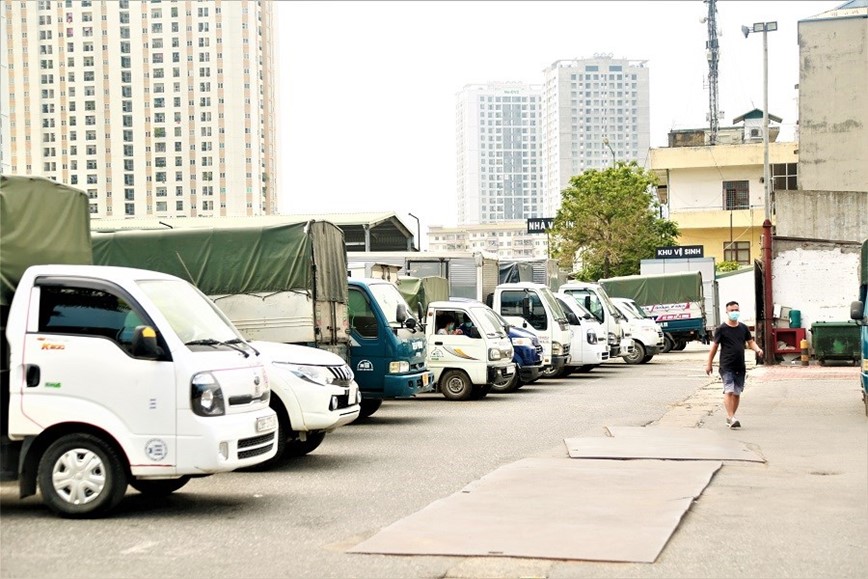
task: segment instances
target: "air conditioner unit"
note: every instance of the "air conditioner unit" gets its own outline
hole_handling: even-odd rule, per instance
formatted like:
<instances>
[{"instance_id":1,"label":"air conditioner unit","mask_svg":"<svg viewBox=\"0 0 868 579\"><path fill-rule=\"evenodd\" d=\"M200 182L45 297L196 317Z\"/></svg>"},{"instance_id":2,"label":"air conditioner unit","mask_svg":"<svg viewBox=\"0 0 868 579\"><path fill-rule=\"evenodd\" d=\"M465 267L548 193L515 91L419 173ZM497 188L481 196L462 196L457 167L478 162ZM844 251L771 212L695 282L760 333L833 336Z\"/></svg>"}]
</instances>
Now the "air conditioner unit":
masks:
<instances>
[{"instance_id":1,"label":"air conditioner unit","mask_svg":"<svg viewBox=\"0 0 868 579\"><path fill-rule=\"evenodd\" d=\"M750 129L750 138L762 138L762 129L758 128L754 128Z\"/></svg>"}]
</instances>

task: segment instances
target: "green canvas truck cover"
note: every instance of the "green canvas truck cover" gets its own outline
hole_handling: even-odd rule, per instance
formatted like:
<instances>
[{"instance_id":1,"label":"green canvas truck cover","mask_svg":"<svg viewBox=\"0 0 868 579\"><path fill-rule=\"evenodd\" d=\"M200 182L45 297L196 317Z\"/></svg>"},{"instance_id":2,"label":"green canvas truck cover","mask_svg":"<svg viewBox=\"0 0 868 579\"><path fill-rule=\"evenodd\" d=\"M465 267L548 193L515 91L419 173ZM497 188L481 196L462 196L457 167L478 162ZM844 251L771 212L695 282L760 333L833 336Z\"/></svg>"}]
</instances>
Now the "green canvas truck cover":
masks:
<instances>
[{"instance_id":1,"label":"green canvas truck cover","mask_svg":"<svg viewBox=\"0 0 868 579\"><path fill-rule=\"evenodd\" d=\"M438 276L429 276L421 278L413 277L400 277L397 282L397 286L412 312L418 312L420 307L422 312L426 311L429 303L435 301L444 301L449 299L449 283L446 278Z\"/></svg>"},{"instance_id":2,"label":"green canvas truck cover","mask_svg":"<svg viewBox=\"0 0 868 579\"><path fill-rule=\"evenodd\" d=\"M638 305L643 306L684 302L703 302L702 274L698 272L683 272L616 277L598 280L609 296L614 297L632 298Z\"/></svg>"},{"instance_id":3,"label":"green canvas truck cover","mask_svg":"<svg viewBox=\"0 0 868 579\"><path fill-rule=\"evenodd\" d=\"M307 221L294 223L264 226L239 226L165 229L161 230L126 230L93 234L93 255L95 264L135 267L168 273L189 281L207 295L238 294L261 292L295 291L306 292L317 300L347 303L347 265L343 233L338 227L327 221Z\"/></svg>"},{"instance_id":4,"label":"green canvas truck cover","mask_svg":"<svg viewBox=\"0 0 868 579\"><path fill-rule=\"evenodd\" d=\"M92 264L89 201L86 192L40 177L24 176L0 176L0 281L0 305L8 306L23 273L29 266L43 264Z\"/></svg>"}]
</instances>

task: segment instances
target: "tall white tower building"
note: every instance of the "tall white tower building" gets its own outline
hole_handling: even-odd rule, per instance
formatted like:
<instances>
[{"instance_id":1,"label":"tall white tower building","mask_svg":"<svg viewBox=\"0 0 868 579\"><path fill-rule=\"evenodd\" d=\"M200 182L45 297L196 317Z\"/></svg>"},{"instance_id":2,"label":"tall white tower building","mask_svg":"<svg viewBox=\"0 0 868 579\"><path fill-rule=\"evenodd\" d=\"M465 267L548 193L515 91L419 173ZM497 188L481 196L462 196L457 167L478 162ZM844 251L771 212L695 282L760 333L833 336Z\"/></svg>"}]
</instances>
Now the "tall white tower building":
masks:
<instances>
[{"instance_id":1,"label":"tall white tower building","mask_svg":"<svg viewBox=\"0 0 868 579\"><path fill-rule=\"evenodd\" d=\"M562 190L568 187L570 178L592 168L601 169L612 165L614 161L637 161L640 166L645 166L650 145L649 72L645 61L618 59L599 54L588 59L558 60L545 69L543 134L544 171L546 183L544 217L554 217L560 205Z\"/></svg>"},{"instance_id":2,"label":"tall white tower building","mask_svg":"<svg viewBox=\"0 0 868 579\"><path fill-rule=\"evenodd\" d=\"M9 51L2 84L8 92L8 160L4 158L4 173L41 175L86 190L91 197L91 215L97 217L261 215L276 212L275 140L272 3L257 1L102 1L78 0L25 2L4 0L5 30L3 51Z\"/></svg>"},{"instance_id":3,"label":"tall white tower building","mask_svg":"<svg viewBox=\"0 0 868 579\"><path fill-rule=\"evenodd\" d=\"M523 219L542 215L543 167L541 144L541 101L542 87L523 83L495 82L496 83L466 85L457 95L456 119L457 149L457 182L458 224L480 224Z\"/></svg>"}]
</instances>

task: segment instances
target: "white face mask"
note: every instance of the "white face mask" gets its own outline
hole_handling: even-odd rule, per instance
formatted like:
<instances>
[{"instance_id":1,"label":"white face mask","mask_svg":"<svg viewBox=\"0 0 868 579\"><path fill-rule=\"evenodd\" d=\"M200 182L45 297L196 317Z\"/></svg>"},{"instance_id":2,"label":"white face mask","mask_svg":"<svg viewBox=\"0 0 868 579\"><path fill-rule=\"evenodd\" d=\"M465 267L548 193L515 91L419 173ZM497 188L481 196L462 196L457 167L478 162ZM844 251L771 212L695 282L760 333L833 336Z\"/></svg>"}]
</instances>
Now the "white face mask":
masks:
<instances>
[{"instance_id":1,"label":"white face mask","mask_svg":"<svg viewBox=\"0 0 868 579\"><path fill-rule=\"evenodd\" d=\"M730 311L726 313L728 314L728 316L731 321L738 321L738 320L740 316L740 312L738 311Z\"/></svg>"}]
</instances>

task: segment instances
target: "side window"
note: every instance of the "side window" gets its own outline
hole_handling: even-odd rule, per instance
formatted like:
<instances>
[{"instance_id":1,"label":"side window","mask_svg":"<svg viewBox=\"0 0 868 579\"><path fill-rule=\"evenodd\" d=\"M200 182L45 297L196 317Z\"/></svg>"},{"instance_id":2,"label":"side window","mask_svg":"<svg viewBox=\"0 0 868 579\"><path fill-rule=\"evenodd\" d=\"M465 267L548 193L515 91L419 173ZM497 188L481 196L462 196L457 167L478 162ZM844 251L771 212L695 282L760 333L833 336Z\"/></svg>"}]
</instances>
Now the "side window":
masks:
<instances>
[{"instance_id":1,"label":"side window","mask_svg":"<svg viewBox=\"0 0 868 579\"><path fill-rule=\"evenodd\" d=\"M351 329L355 331L363 337L368 338L376 338L378 333L376 317L367 299L363 293L358 290L350 288L348 296L348 309Z\"/></svg>"},{"instance_id":2,"label":"side window","mask_svg":"<svg viewBox=\"0 0 868 579\"><path fill-rule=\"evenodd\" d=\"M500 303L501 302L500 314L503 316L515 316L522 317L523 314L521 301L524 294L523 292L505 291L501 293Z\"/></svg>"},{"instance_id":3,"label":"side window","mask_svg":"<svg viewBox=\"0 0 868 579\"><path fill-rule=\"evenodd\" d=\"M602 323L604 322L604 318L602 305L598 297L592 292L585 290L580 290L574 294L578 302L582 305L596 318L598 322Z\"/></svg>"},{"instance_id":4,"label":"side window","mask_svg":"<svg viewBox=\"0 0 868 579\"><path fill-rule=\"evenodd\" d=\"M539 296L536 292L527 294L531 301L531 312L528 321L536 330L546 330L548 325L548 318L544 307Z\"/></svg>"},{"instance_id":5,"label":"side window","mask_svg":"<svg viewBox=\"0 0 868 579\"><path fill-rule=\"evenodd\" d=\"M114 341L126 349L130 344L135 327L144 323L141 318L124 299L103 290L86 288L43 286L40 291L39 332L104 337Z\"/></svg>"}]
</instances>

